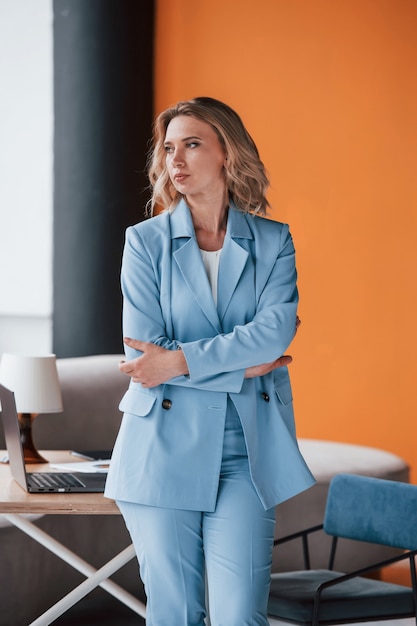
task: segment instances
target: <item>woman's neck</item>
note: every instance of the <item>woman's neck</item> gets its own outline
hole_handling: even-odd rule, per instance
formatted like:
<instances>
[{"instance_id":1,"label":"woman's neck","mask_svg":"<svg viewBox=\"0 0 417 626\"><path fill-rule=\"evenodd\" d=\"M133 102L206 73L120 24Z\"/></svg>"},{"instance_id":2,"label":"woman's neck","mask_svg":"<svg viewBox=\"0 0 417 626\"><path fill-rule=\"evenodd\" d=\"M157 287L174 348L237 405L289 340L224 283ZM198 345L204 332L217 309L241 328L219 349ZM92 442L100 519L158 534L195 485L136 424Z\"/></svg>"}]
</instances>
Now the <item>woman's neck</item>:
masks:
<instances>
[{"instance_id":1,"label":"woman's neck","mask_svg":"<svg viewBox=\"0 0 417 626\"><path fill-rule=\"evenodd\" d=\"M228 198L221 198L216 201L212 200L203 202L187 201L190 208L197 240L199 247L204 250L211 251L222 249L227 226L228 206Z\"/></svg>"}]
</instances>

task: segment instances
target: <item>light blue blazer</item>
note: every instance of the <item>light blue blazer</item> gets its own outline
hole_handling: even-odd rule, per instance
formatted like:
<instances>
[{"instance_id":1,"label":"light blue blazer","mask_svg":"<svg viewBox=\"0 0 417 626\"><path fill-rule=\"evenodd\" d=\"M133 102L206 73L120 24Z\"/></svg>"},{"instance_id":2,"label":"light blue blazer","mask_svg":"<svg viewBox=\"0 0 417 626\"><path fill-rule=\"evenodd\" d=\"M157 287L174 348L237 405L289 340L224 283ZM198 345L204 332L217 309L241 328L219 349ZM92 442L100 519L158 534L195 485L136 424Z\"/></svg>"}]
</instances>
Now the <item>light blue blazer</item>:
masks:
<instances>
[{"instance_id":1,"label":"light blue blazer","mask_svg":"<svg viewBox=\"0 0 417 626\"><path fill-rule=\"evenodd\" d=\"M244 379L245 367L270 362L285 353L294 335L298 295L296 285L295 252L287 225L240 212L232 205L229 211L227 229L220 261L218 284L218 302L216 308L197 242L189 208L182 199L175 209L128 228L122 266L123 318L123 334L171 349L183 348L190 375L178 377L150 390L133 381L119 405L124 414L115 445L105 491L106 497L156 506L205 511L215 510L222 455L224 430L228 396L233 402L240 417L245 437L252 479L260 499L266 510L311 486L314 480L297 446L294 423L291 388L287 368L283 367L263 377ZM140 356L139 352L126 348L127 360Z\"/></svg>"}]
</instances>

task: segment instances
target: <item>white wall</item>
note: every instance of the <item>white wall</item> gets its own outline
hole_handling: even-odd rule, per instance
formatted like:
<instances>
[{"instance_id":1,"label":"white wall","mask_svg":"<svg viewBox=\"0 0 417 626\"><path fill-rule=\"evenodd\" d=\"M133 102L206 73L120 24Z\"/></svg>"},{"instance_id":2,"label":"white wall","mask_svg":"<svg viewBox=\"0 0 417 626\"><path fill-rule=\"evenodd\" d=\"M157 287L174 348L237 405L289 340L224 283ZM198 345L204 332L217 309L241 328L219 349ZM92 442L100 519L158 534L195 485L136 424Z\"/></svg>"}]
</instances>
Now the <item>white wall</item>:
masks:
<instances>
[{"instance_id":1,"label":"white wall","mask_svg":"<svg viewBox=\"0 0 417 626\"><path fill-rule=\"evenodd\" d=\"M7 351L32 354L50 352L52 345L52 236L53 202L53 40L52 23L53 17L52 0L0 0L0 242L0 354Z\"/></svg>"}]
</instances>

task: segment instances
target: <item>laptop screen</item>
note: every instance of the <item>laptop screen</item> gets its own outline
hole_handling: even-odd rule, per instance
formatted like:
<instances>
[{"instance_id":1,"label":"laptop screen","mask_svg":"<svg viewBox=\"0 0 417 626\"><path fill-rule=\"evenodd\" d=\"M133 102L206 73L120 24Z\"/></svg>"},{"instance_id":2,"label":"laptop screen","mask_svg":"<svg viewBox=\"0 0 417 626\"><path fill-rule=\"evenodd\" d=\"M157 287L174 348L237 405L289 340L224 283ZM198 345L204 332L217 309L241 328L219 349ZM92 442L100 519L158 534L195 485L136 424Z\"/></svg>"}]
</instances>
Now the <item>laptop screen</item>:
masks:
<instances>
[{"instance_id":1,"label":"laptop screen","mask_svg":"<svg viewBox=\"0 0 417 626\"><path fill-rule=\"evenodd\" d=\"M20 438L20 433L15 400L14 393L0 384L0 395L4 434L9 457L10 469L14 479L27 491L27 484L25 466L22 446Z\"/></svg>"}]
</instances>

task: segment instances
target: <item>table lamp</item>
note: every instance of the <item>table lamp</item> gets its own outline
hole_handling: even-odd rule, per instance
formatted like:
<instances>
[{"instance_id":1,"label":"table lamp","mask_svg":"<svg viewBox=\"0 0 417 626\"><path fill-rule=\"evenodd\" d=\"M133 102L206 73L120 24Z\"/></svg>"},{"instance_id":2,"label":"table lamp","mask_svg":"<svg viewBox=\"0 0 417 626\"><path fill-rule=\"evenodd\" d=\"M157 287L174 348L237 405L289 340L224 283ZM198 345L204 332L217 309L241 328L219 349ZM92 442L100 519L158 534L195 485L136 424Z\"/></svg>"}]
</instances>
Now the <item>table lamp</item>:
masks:
<instances>
[{"instance_id":1,"label":"table lamp","mask_svg":"<svg viewBox=\"0 0 417 626\"><path fill-rule=\"evenodd\" d=\"M62 398L56 363L56 356L52 354L43 356L26 356L15 354L5 353L2 357L0 368L0 382L6 387L14 392L18 416L25 463L44 463L49 462L41 456L35 447L32 438L32 422L39 413L55 413L63 410Z\"/></svg>"}]
</instances>

